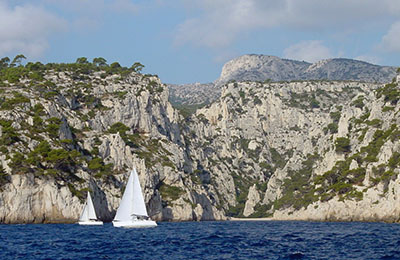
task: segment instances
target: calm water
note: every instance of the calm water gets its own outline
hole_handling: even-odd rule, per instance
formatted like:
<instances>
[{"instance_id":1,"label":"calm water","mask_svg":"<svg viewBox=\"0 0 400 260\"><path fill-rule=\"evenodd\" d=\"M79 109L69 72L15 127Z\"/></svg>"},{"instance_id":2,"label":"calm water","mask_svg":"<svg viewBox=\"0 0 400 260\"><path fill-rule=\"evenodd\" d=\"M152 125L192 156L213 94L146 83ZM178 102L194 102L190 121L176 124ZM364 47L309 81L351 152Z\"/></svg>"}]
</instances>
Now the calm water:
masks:
<instances>
[{"instance_id":1,"label":"calm water","mask_svg":"<svg viewBox=\"0 0 400 260\"><path fill-rule=\"evenodd\" d=\"M294 222L189 222L185 223L160 223L157 228L149 229L118 229L109 224L102 226L82 226L70 224L25 225L0 225L0 259L400 259L400 225L396 224L370 223L328 223Z\"/></svg>"}]
</instances>

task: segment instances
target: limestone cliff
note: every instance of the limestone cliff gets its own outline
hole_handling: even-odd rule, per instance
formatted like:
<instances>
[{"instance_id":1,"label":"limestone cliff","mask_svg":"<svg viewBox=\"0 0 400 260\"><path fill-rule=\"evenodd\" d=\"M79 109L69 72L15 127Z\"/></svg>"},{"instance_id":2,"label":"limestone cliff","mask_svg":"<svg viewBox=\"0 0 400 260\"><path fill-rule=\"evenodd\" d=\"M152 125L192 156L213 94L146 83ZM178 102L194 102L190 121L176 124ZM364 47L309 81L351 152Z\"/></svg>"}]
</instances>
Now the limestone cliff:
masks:
<instances>
[{"instance_id":1,"label":"limestone cliff","mask_svg":"<svg viewBox=\"0 0 400 260\"><path fill-rule=\"evenodd\" d=\"M399 221L399 203L400 139L399 118L398 118L400 90L397 82L384 85L367 83L327 81L323 82L306 81L302 82L264 84L251 82L231 83L225 86L219 101L197 111L196 116L190 124L192 148L199 173L210 173L213 193L230 216L271 216L277 219Z\"/></svg>"},{"instance_id":2,"label":"limestone cliff","mask_svg":"<svg viewBox=\"0 0 400 260\"><path fill-rule=\"evenodd\" d=\"M310 63L303 61L284 59L275 56L250 54L241 56L233 59L224 64L219 78L214 83L199 84L167 85L170 89L170 99L173 103L186 104L208 104L214 102L220 95L223 84L234 81L240 82L248 81L269 82L303 80L345 80L367 82L374 82L385 83L390 82L396 74L396 68L388 66L380 66L361 61L349 59L339 58L322 60L314 63Z\"/></svg>"},{"instance_id":3,"label":"limestone cliff","mask_svg":"<svg viewBox=\"0 0 400 260\"><path fill-rule=\"evenodd\" d=\"M112 220L119 203L130 169L137 168L149 214L156 220L207 220L224 219L228 216L271 216L278 219L353 220L398 221L400 182L400 148L399 109L400 90L397 81L387 84L346 81L308 81L271 83L249 82L234 82L223 85L220 99L185 117L168 102L168 88L156 77L118 66L97 66L90 64L37 64L0 69L0 223L75 222L82 210L87 190L91 192L98 215L104 221Z\"/></svg>"},{"instance_id":4,"label":"limestone cliff","mask_svg":"<svg viewBox=\"0 0 400 260\"><path fill-rule=\"evenodd\" d=\"M285 59L273 56L251 54L253 55L244 55L231 60L224 65L220 77L217 81L217 84L224 83L234 80L239 81L259 81L263 82L267 80L274 81L297 80L349 80L369 82L378 82L382 83L389 82L395 75L396 71L396 67L382 66L376 65L361 61L341 58L328 59L319 61L314 63Z\"/></svg>"},{"instance_id":5,"label":"limestone cliff","mask_svg":"<svg viewBox=\"0 0 400 260\"><path fill-rule=\"evenodd\" d=\"M0 160L2 166L0 170L0 222L10 223L51 222L73 222L77 220L82 209L87 189L91 192L98 215L104 221L112 220L119 203L130 169L135 166L139 173L150 217L159 220L223 219L224 215L211 203L206 191L203 187L192 188L193 184L185 169L190 165L185 149L185 143L178 124L180 117L168 101L168 91L158 78L150 75L144 75L119 67L94 67L88 64L52 65L37 64L34 70L31 65L25 67L7 68L2 71L0 110Z\"/></svg>"}]
</instances>

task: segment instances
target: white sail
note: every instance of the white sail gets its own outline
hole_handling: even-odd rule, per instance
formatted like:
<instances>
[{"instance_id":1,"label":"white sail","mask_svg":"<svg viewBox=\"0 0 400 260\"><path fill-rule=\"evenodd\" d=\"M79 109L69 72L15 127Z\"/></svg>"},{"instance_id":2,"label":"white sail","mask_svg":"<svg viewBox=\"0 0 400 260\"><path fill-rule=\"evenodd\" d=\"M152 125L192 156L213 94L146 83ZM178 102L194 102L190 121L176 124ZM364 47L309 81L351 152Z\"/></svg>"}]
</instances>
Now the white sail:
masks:
<instances>
[{"instance_id":1,"label":"white sail","mask_svg":"<svg viewBox=\"0 0 400 260\"><path fill-rule=\"evenodd\" d=\"M127 185L120 204L115 217L114 220L119 221L129 221L132 219L132 215L141 216L147 216L147 212L142 193L139 180L136 170L135 168L131 173L129 177Z\"/></svg>"},{"instance_id":2,"label":"white sail","mask_svg":"<svg viewBox=\"0 0 400 260\"><path fill-rule=\"evenodd\" d=\"M148 218L148 216L141 188L138 175L135 168L131 172L119 207L117 210L116 215L113 221L113 226L116 227L136 228L151 227L155 227L157 226L156 222Z\"/></svg>"},{"instance_id":3,"label":"white sail","mask_svg":"<svg viewBox=\"0 0 400 260\"><path fill-rule=\"evenodd\" d=\"M88 219L91 220L97 220L97 218L94 207L89 191L88 194L88 198L87 202L88 210Z\"/></svg>"},{"instance_id":4,"label":"white sail","mask_svg":"<svg viewBox=\"0 0 400 260\"><path fill-rule=\"evenodd\" d=\"M93 203L89 191L87 194L87 201L85 205L84 209L80 217L79 221L86 221L93 220L97 220L97 217L95 212Z\"/></svg>"},{"instance_id":5,"label":"white sail","mask_svg":"<svg viewBox=\"0 0 400 260\"><path fill-rule=\"evenodd\" d=\"M84 210L83 210L79 219L80 222L88 221L89 220L88 213L88 208L87 201L84 207Z\"/></svg>"},{"instance_id":6,"label":"white sail","mask_svg":"<svg viewBox=\"0 0 400 260\"><path fill-rule=\"evenodd\" d=\"M92 200L89 192L88 191L87 197L87 201L78 222L79 225L103 225L103 222L97 219L97 218Z\"/></svg>"},{"instance_id":7,"label":"white sail","mask_svg":"<svg viewBox=\"0 0 400 260\"><path fill-rule=\"evenodd\" d=\"M117 210L114 220L121 221L127 221L131 220L132 209L133 203L132 205L133 189L133 176L132 171L130 175L121 201L118 209Z\"/></svg>"},{"instance_id":8,"label":"white sail","mask_svg":"<svg viewBox=\"0 0 400 260\"><path fill-rule=\"evenodd\" d=\"M147 211L142 192L138 175L135 168L134 167L133 174L133 196L132 201L133 203L132 212L131 214L139 216L143 216L148 217Z\"/></svg>"}]
</instances>

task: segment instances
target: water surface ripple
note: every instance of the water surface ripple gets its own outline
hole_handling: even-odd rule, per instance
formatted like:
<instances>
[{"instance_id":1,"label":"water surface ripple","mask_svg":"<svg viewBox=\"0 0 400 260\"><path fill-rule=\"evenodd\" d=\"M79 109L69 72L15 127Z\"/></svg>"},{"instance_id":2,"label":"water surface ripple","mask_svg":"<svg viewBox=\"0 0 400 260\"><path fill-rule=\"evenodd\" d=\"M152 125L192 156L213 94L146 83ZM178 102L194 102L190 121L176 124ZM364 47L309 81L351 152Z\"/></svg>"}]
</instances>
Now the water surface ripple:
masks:
<instances>
[{"instance_id":1,"label":"water surface ripple","mask_svg":"<svg viewBox=\"0 0 400 260\"><path fill-rule=\"evenodd\" d=\"M330 223L270 221L266 222L205 222L159 223L158 228L144 229L127 229L115 228L109 223L102 226L81 226L72 224L0 225L0 259L175 259L282 259L400 259L400 225L396 224L372 223Z\"/></svg>"}]
</instances>

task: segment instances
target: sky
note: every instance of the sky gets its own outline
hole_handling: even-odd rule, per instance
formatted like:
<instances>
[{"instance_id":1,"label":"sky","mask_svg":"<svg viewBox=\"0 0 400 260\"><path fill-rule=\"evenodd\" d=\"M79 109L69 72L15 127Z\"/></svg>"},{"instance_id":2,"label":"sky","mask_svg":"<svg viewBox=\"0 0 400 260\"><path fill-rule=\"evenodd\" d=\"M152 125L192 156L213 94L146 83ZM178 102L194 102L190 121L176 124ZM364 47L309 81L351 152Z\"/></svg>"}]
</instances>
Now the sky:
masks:
<instances>
[{"instance_id":1,"label":"sky","mask_svg":"<svg viewBox=\"0 0 400 260\"><path fill-rule=\"evenodd\" d=\"M122 65L130 67L134 62L141 62L145 67L143 73L157 74L164 83L205 83L214 81L218 78L224 63L236 57L246 54L262 54L312 62L330 58L351 58L381 65L400 66L400 0L191 0L13 0L0 0L0 57L8 57L12 58L18 54L25 54L27 61L56 62L75 62L78 57L86 57L90 60L96 57L103 57L110 63L117 61Z\"/></svg>"}]
</instances>

